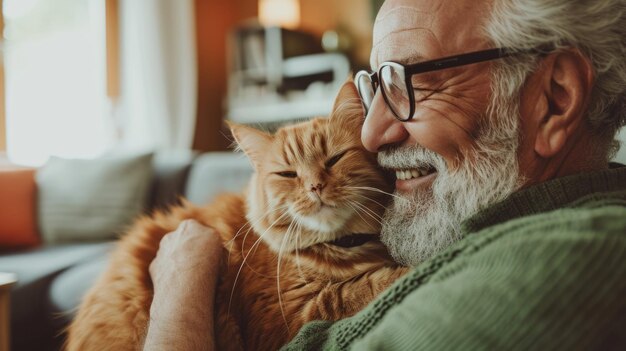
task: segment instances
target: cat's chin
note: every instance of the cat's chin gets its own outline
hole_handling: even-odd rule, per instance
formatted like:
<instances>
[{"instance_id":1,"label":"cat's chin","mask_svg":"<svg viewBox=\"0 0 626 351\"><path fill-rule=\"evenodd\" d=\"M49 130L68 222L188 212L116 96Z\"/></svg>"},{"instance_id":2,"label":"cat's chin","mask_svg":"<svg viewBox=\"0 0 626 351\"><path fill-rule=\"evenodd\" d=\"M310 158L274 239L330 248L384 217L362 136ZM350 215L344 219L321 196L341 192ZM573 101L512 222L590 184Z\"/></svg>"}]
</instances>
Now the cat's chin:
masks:
<instances>
[{"instance_id":1,"label":"cat's chin","mask_svg":"<svg viewBox=\"0 0 626 351\"><path fill-rule=\"evenodd\" d=\"M326 234L332 234L338 232L345 226L346 222L350 219L351 215L349 211L342 210L334 207L322 206L317 213L310 215L303 215L293 212L292 215L297 221L307 229L311 231Z\"/></svg>"},{"instance_id":2,"label":"cat's chin","mask_svg":"<svg viewBox=\"0 0 626 351\"><path fill-rule=\"evenodd\" d=\"M379 233L380 228L366 221L352 210L342 209L341 207L321 206L318 211L311 214L305 215L297 212L291 208L287 209L291 218L292 224L283 224L289 228L293 228L294 232L285 237L285 230L273 230L272 227L268 228L259 227L255 229L260 233L264 233L265 242L276 252L292 252L298 249L303 250L310 248L319 244L330 245L334 242L338 242L345 245L346 243L340 240L351 240L342 238L358 233ZM259 223L253 218L248 218L250 222L254 222ZM332 245L338 249L342 248L341 245ZM289 231L293 229L286 229Z\"/></svg>"}]
</instances>

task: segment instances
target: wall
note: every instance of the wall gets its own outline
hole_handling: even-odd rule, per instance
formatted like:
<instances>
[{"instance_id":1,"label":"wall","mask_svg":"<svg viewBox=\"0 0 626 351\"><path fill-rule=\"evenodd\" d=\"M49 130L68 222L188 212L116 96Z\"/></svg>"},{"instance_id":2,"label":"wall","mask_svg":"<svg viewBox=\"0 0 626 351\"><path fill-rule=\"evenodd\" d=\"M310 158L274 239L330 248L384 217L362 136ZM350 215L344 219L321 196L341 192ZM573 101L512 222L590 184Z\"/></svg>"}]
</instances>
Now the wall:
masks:
<instances>
[{"instance_id":1,"label":"wall","mask_svg":"<svg viewBox=\"0 0 626 351\"><path fill-rule=\"evenodd\" d=\"M224 114L223 105L226 89L227 76L226 51L226 43L229 30L237 23L245 19L256 16L257 10L257 0L230 0L226 1L200 0L195 0L196 12L196 27L198 67L198 106L196 127L194 141L194 149L204 151L225 150L230 142L222 134L222 123Z\"/></svg>"},{"instance_id":2,"label":"wall","mask_svg":"<svg viewBox=\"0 0 626 351\"><path fill-rule=\"evenodd\" d=\"M321 35L324 32L331 29L342 28L352 37L354 41L353 45L355 49L354 54L356 59L360 65L367 65L369 61L369 55L371 50L372 34L372 8L370 0L300 0L302 15L302 27Z\"/></svg>"}]
</instances>

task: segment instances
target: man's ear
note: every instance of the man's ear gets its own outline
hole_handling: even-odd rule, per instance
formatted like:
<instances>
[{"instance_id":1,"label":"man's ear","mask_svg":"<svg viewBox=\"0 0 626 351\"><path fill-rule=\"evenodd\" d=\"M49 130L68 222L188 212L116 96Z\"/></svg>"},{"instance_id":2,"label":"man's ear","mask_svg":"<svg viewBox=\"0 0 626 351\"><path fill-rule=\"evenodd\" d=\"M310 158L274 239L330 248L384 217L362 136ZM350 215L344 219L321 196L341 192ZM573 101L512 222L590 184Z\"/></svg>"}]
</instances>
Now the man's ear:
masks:
<instances>
[{"instance_id":1,"label":"man's ear","mask_svg":"<svg viewBox=\"0 0 626 351\"><path fill-rule=\"evenodd\" d=\"M264 156L268 151L268 149L272 142L273 137L266 133L257 129L246 126L233 123L228 121L226 122L237 145L247 156L250 160L254 168L258 170Z\"/></svg>"},{"instance_id":2,"label":"man's ear","mask_svg":"<svg viewBox=\"0 0 626 351\"><path fill-rule=\"evenodd\" d=\"M543 61L546 65L540 88L544 90L543 94L547 104L547 109L544 116L539 120L535 142L535 152L545 158L553 157L563 149L568 141L578 129L584 126L583 122L586 115L594 81L593 67L589 59L576 49L564 49L549 56Z\"/></svg>"},{"instance_id":3,"label":"man's ear","mask_svg":"<svg viewBox=\"0 0 626 351\"><path fill-rule=\"evenodd\" d=\"M342 86L335 100L332 113L330 119L338 120L342 123L346 124L346 127L359 128L359 132L365 117L362 103L356 86L350 77Z\"/></svg>"}]
</instances>

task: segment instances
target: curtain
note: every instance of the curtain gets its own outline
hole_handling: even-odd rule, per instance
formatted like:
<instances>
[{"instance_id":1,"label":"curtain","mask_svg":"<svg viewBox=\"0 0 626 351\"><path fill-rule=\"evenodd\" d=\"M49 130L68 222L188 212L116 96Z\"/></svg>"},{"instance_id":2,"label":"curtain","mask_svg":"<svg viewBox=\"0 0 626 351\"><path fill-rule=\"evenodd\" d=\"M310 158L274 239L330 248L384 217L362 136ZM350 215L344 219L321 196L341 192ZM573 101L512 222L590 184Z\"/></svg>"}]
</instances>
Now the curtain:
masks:
<instances>
[{"instance_id":1,"label":"curtain","mask_svg":"<svg viewBox=\"0 0 626 351\"><path fill-rule=\"evenodd\" d=\"M196 116L197 94L197 65L193 0L120 0L121 85L119 101L116 105L114 113L118 122L123 148L156 150L171 149L188 149L192 146Z\"/></svg>"}]
</instances>

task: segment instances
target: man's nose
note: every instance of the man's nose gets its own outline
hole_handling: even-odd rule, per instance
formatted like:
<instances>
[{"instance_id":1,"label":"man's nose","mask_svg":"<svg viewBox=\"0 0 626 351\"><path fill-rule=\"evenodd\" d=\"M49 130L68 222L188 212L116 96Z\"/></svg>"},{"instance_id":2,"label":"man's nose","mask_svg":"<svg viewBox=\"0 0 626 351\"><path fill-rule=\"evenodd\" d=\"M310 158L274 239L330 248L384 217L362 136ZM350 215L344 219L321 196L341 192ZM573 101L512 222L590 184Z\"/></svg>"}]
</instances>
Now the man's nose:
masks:
<instances>
[{"instance_id":1,"label":"man's nose","mask_svg":"<svg viewBox=\"0 0 626 351\"><path fill-rule=\"evenodd\" d=\"M379 89L374 97L363 126L362 130L361 139L364 146L369 152L377 152L385 145L400 143L409 137L409 134L401 122L397 120L392 112L388 107Z\"/></svg>"}]
</instances>

